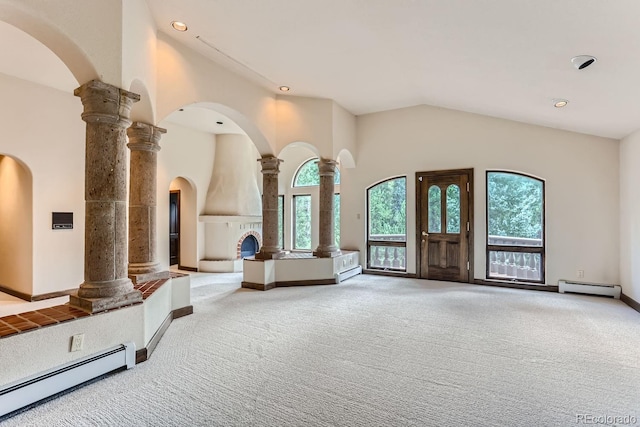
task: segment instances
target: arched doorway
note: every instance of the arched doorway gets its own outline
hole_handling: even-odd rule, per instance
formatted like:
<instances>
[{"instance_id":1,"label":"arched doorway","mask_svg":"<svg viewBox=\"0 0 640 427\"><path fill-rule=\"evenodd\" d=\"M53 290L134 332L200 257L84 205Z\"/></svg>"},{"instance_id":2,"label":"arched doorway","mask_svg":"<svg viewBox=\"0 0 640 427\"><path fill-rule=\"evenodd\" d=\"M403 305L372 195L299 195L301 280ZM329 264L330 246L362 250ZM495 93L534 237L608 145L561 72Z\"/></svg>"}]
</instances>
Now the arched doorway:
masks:
<instances>
[{"instance_id":1,"label":"arched doorway","mask_svg":"<svg viewBox=\"0 0 640 427\"><path fill-rule=\"evenodd\" d=\"M30 297L33 292L33 219L32 176L28 168L20 161L13 157L0 154L0 289L19 297Z\"/></svg>"},{"instance_id":2,"label":"arched doorway","mask_svg":"<svg viewBox=\"0 0 640 427\"><path fill-rule=\"evenodd\" d=\"M198 260L198 247L197 230L198 226L197 203L197 196L195 186L187 179L183 177L177 177L171 181L169 189L169 264L183 270L193 271L197 270Z\"/></svg>"}]
</instances>

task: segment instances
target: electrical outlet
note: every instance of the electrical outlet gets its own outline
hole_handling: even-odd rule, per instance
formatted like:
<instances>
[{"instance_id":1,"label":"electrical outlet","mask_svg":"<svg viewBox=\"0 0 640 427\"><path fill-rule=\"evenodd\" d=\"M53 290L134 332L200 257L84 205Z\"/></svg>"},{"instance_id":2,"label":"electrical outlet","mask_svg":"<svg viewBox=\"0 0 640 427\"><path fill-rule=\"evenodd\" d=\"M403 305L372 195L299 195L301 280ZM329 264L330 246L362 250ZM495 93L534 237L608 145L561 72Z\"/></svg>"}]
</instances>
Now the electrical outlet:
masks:
<instances>
[{"instance_id":1,"label":"electrical outlet","mask_svg":"<svg viewBox=\"0 0 640 427\"><path fill-rule=\"evenodd\" d=\"M70 352L80 351L83 349L84 339L84 334L78 334L71 337L71 347Z\"/></svg>"},{"instance_id":2,"label":"electrical outlet","mask_svg":"<svg viewBox=\"0 0 640 427\"><path fill-rule=\"evenodd\" d=\"M584 278L584 270L577 270L577 278Z\"/></svg>"}]
</instances>

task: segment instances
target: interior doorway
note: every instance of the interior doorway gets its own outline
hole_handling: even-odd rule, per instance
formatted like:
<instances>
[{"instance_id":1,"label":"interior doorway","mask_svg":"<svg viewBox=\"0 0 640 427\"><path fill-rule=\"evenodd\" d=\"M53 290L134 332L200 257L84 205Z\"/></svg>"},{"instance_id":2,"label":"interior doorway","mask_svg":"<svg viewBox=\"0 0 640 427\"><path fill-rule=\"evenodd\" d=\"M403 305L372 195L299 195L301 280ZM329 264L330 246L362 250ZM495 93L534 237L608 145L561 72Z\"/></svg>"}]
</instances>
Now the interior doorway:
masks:
<instances>
[{"instance_id":1,"label":"interior doorway","mask_svg":"<svg viewBox=\"0 0 640 427\"><path fill-rule=\"evenodd\" d=\"M180 265L180 190L170 190L169 215L169 239L170 265Z\"/></svg>"},{"instance_id":2,"label":"interior doorway","mask_svg":"<svg viewBox=\"0 0 640 427\"><path fill-rule=\"evenodd\" d=\"M426 279L465 282L473 281L473 169L453 170L422 172L416 172L416 189L417 273L418 277Z\"/></svg>"}]
</instances>

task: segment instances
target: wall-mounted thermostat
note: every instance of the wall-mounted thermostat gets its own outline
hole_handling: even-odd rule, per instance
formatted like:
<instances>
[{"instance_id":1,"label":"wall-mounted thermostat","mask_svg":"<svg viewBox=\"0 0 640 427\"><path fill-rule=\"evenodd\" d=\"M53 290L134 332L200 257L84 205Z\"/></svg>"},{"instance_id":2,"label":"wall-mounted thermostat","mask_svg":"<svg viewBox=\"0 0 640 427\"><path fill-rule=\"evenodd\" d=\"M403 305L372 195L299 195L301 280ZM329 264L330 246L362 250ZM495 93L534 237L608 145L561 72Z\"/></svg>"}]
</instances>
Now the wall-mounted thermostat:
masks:
<instances>
[{"instance_id":1,"label":"wall-mounted thermostat","mask_svg":"<svg viewBox=\"0 0 640 427\"><path fill-rule=\"evenodd\" d=\"M52 229L73 229L73 212L52 212Z\"/></svg>"}]
</instances>

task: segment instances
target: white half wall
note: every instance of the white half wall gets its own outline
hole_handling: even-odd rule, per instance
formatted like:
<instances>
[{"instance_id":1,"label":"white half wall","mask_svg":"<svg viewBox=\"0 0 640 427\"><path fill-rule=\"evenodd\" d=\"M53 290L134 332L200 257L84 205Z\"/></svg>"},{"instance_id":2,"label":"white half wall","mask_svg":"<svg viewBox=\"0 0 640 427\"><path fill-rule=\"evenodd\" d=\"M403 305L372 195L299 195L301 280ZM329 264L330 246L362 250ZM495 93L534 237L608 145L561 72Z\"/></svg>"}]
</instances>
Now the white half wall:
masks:
<instances>
[{"instance_id":1,"label":"white half wall","mask_svg":"<svg viewBox=\"0 0 640 427\"><path fill-rule=\"evenodd\" d=\"M415 209L415 172L451 169L474 168L475 197L474 222L475 235L474 252L474 277L485 279L486 204L485 189L486 171L493 169L517 171L544 179L546 194L546 284L557 285L558 279L575 279L577 270L585 270L585 281L619 283L618 178L618 141L473 114L426 106L402 109L364 115L357 118L357 152L358 164L356 168L342 170L342 247L360 249L363 267L365 263L366 215L366 188L388 176L407 175L407 245L408 273L416 272Z\"/></svg>"}]
</instances>

